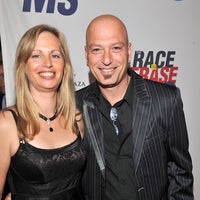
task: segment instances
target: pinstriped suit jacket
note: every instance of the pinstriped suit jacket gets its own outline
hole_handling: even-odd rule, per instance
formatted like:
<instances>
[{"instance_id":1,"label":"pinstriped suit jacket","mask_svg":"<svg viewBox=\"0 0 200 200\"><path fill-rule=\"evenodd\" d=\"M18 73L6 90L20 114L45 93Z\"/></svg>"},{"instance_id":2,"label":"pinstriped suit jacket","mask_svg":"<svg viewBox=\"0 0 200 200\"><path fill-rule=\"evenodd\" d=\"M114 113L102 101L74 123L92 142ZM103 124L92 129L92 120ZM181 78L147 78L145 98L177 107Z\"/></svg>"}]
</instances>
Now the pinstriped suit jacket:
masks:
<instances>
[{"instance_id":1,"label":"pinstriped suit jacket","mask_svg":"<svg viewBox=\"0 0 200 200\"><path fill-rule=\"evenodd\" d=\"M133 142L133 170L135 174L139 196L140 200L193 200L193 185L192 164L190 155L188 151L188 136L180 93L178 88L144 79L130 69L134 82L134 86L133 90L134 94L134 108L132 120ZM98 87L96 82L77 92L77 106L83 113L85 125L85 135L84 140L88 156L86 168L83 181L86 195L89 200L105 200L105 167L106 165L104 157L104 139L101 114L93 101L96 97L94 94Z\"/></svg>"}]
</instances>

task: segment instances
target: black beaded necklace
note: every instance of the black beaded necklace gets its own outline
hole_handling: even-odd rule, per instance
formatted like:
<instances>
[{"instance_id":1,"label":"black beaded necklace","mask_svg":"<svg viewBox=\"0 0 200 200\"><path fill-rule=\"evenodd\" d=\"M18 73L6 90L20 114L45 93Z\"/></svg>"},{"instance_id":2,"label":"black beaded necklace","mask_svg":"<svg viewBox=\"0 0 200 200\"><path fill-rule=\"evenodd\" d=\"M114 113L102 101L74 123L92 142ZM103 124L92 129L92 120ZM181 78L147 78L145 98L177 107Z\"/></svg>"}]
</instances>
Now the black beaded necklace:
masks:
<instances>
[{"instance_id":1,"label":"black beaded necklace","mask_svg":"<svg viewBox=\"0 0 200 200\"><path fill-rule=\"evenodd\" d=\"M39 112L39 117L48 123L49 131L52 132L54 131L51 125L51 120L52 122L55 118L56 120L57 114L57 110L54 115L52 117L48 118L40 113Z\"/></svg>"}]
</instances>

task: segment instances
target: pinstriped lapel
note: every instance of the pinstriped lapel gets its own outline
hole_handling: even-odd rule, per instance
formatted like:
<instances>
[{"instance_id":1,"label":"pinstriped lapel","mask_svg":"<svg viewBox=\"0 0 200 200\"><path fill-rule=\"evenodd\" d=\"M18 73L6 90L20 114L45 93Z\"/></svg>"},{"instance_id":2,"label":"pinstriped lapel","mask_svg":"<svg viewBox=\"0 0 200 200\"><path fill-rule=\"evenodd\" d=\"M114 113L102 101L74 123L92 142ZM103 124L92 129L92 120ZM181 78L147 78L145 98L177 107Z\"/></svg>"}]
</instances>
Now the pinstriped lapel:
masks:
<instances>
[{"instance_id":1,"label":"pinstriped lapel","mask_svg":"<svg viewBox=\"0 0 200 200\"><path fill-rule=\"evenodd\" d=\"M100 122L101 118L99 114L99 112L92 102L86 101L84 99L83 106L83 111L84 115L85 123L88 133L88 137L89 137L93 147L95 154L97 162L101 171L103 177L105 178L105 162L103 153L104 151L103 146L104 148L103 141L103 131L101 125L102 123ZM99 139L96 139L97 138Z\"/></svg>"},{"instance_id":2,"label":"pinstriped lapel","mask_svg":"<svg viewBox=\"0 0 200 200\"><path fill-rule=\"evenodd\" d=\"M151 106L151 98L150 98L143 79L139 76L135 74L134 77L134 94L133 113L133 122L132 126L133 136L133 161L135 172L137 171L138 165L140 160L143 147L146 134L148 130L147 129L148 124L150 116Z\"/></svg>"}]
</instances>

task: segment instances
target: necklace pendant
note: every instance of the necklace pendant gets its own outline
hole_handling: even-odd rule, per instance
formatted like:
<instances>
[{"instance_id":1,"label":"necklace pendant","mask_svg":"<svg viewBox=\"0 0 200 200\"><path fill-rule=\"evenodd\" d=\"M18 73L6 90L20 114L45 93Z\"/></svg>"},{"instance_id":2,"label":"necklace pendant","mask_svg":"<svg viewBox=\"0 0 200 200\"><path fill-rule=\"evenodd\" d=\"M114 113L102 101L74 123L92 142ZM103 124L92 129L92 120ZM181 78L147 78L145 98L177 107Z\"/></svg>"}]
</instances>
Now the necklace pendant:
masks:
<instances>
[{"instance_id":1,"label":"necklace pendant","mask_svg":"<svg viewBox=\"0 0 200 200\"><path fill-rule=\"evenodd\" d=\"M51 127L49 127L49 131L52 133L53 132L53 128Z\"/></svg>"},{"instance_id":2,"label":"necklace pendant","mask_svg":"<svg viewBox=\"0 0 200 200\"><path fill-rule=\"evenodd\" d=\"M47 122L49 127L49 131L52 133L53 132L53 128L51 126L51 121L48 117Z\"/></svg>"},{"instance_id":3,"label":"necklace pendant","mask_svg":"<svg viewBox=\"0 0 200 200\"><path fill-rule=\"evenodd\" d=\"M45 121L47 122L50 133L53 133L54 130L51 126L51 121L53 121L57 116L57 110L54 115L55 116L53 116L49 118L46 117L40 113L39 112L39 117Z\"/></svg>"}]
</instances>

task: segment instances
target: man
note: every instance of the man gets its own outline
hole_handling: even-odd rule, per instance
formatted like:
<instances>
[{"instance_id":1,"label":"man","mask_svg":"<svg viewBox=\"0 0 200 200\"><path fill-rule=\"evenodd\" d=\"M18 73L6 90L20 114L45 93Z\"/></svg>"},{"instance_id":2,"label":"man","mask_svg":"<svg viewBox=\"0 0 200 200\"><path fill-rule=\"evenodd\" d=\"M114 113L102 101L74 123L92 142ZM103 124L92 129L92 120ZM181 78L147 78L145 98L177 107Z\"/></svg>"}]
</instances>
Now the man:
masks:
<instances>
[{"instance_id":1,"label":"man","mask_svg":"<svg viewBox=\"0 0 200 200\"><path fill-rule=\"evenodd\" d=\"M84 179L84 184L87 197L92 200L164 200L171 199L176 200L180 199L189 200L193 199L193 179L191 158L188 151L188 138L181 97L178 88L144 79L128 67L131 59L132 46L129 42L126 28L122 21L116 17L111 15L103 15L95 18L89 25L86 32L86 39L85 54L87 62L91 72L97 81L77 92L77 104L79 108L83 113L85 124L85 136L84 140L88 156L87 164Z\"/></svg>"}]
</instances>

